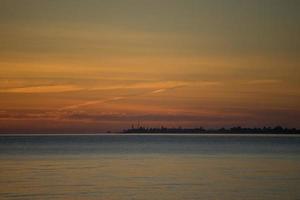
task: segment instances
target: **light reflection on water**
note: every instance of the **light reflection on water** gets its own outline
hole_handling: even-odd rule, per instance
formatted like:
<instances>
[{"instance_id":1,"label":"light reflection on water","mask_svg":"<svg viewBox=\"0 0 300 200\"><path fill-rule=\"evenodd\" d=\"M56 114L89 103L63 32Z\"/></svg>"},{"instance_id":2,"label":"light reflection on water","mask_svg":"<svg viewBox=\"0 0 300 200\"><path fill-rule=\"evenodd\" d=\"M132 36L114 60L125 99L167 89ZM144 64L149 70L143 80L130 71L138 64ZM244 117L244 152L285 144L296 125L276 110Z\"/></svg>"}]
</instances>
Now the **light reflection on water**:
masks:
<instances>
[{"instance_id":1,"label":"light reflection on water","mask_svg":"<svg viewBox=\"0 0 300 200\"><path fill-rule=\"evenodd\" d=\"M244 137L220 139L219 137L196 137L188 138L168 136L164 138L157 136L138 137L114 138L85 138L90 136L86 136L79 138L42 138L1 138L0 143L0 199L95 199L116 200L143 199L147 200L158 199L249 199L299 199L300 171L299 138L286 139L254 138L250 139ZM151 148L147 152L144 148ZM83 152L78 154L78 149ZM63 152L64 147L68 150Z\"/></svg>"}]
</instances>

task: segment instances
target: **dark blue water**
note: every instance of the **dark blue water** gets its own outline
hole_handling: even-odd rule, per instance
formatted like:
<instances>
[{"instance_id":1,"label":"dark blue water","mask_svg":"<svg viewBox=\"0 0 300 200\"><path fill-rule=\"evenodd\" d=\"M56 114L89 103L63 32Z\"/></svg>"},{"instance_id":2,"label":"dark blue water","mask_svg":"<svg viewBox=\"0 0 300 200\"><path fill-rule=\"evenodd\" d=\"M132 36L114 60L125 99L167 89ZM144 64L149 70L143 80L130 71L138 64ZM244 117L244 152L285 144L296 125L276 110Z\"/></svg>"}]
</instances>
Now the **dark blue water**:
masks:
<instances>
[{"instance_id":1,"label":"dark blue water","mask_svg":"<svg viewBox=\"0 0 300 200\"><path fill-rule=\"evenodd\" d=\"M172 154L249 154L300 155L300 137L297 136L275 135L190 135L125 135L119 134L109 135L52 135L0 136L0 154L14 154L18 155L23 154L68 154L95 154L118 153L131 153Z\"/></svg>"},{"instance_id":2,"label":"dark blue water","mask_svg":"<svg viewBox=\"0 0 300 200\"><path fill-rule=\"evenodd\" d=\"M0 200L31 200L50 199L66 200L70 199L95 200L151 200L155 199L166 200L197 200L201 199L210 200L220 199L225 200L241 199L246 200L264 200L268 199L277 200L300 200L300 137L283 135L128 135L115 134L111 135L14 135L0 136Z\"/></svg>"}]
</instances>

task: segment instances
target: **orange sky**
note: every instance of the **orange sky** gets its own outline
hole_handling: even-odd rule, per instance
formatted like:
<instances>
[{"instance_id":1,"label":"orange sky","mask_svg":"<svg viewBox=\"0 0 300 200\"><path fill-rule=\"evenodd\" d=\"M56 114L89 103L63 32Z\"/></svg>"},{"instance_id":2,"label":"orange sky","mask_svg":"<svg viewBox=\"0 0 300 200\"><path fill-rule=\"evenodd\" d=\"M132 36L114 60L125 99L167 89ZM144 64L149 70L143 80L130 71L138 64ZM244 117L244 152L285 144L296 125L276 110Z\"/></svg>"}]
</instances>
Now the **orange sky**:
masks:
<instances>
[{"instance_id":1,"label":"orange sky","mask_svg":"<svg viewBox=\"0 0 300 200\"><path fill-rule=\"evenodd\" d=\"M299 56L300 48L300 25L299 2L291 0L285 1L216 1L178 0L154 1L140 0L92 1L76 1L0 0L0 133L47 132L71 132L92 133L110 130L117 131L138 123L146 126L223 127L239 125L251 127L280 125L299 128L300 108Z\"/></svg>"}]
</instances>

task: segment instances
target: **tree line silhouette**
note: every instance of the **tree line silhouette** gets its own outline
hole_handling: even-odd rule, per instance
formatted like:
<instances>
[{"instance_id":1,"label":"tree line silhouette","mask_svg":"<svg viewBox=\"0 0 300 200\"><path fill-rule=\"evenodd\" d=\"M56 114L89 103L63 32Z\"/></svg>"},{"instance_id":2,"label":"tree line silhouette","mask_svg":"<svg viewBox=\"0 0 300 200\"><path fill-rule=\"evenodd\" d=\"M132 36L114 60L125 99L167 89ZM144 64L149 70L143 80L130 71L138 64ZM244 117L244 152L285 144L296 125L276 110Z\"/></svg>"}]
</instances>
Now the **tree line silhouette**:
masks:
<instances>
[{"instance_id":1,"label":"tree line silhouette","mask_svg":"<svg viewBox=\"0 0 300 200\"><path fill-rule=\"evenodd\" d=\"M155 128L142 127L144 126L136 127L133 126L129 129L127 129L123 130L123 133L183 133L187 134L192 133L218 133L239 134L300 134L300 130L295 128L284 128L280 126L271 127L255 128L244 128L239 126L230 128L210 129L206 129L202 127L196 128L184 128L180 127L176 128L169 128L165 127Z\"/></svg>"}]
</instances>

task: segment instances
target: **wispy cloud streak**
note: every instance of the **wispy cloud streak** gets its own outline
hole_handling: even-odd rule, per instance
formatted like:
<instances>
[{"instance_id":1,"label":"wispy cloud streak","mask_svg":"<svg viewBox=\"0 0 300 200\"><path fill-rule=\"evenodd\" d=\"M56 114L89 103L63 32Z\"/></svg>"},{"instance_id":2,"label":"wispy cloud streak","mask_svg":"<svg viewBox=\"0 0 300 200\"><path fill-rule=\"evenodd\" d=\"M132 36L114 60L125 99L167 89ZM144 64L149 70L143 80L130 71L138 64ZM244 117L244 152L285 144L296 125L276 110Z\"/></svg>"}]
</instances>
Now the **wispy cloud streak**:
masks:
<instances>
[{"instance_id":1,"label":"wispy cloud streak","mask_svg":"<svg viewBox=\"0 0 300 200\"><path fill-rule=\"evenodd\" d=\"M24 87L12 88L4 89L0 90L0 92L5 93L57 93L68 92L79 91L83 89L83 88L80 87L75 85L48 85L46 86L34 86Z\"/></svg>"},{"instance_id":2,"label":"wispy cloud streak","mask_svg":"<svg viewBox=\"0 0 300 200\"><path fill-rule=\"evenodd\" d=\"M92 105L96 104L107 103L120 100L142 96L150 94L153 94L165 92L168 90L177 89L175 88L185 87L189 85L188 83L182 82L159 82L157 83L150 84L148 83L144 83L121 87L114 87L114 89L118 88L119 89L145 89L152 89L157 87L158 89L153 90L133 95L118 96L106 99L100 100L89 101L78 104L63 107L58 110L67 110L78 109L78 108ZM94 88L90 90L97 90L97 88Z\"/></svg>"}]
</instances>

